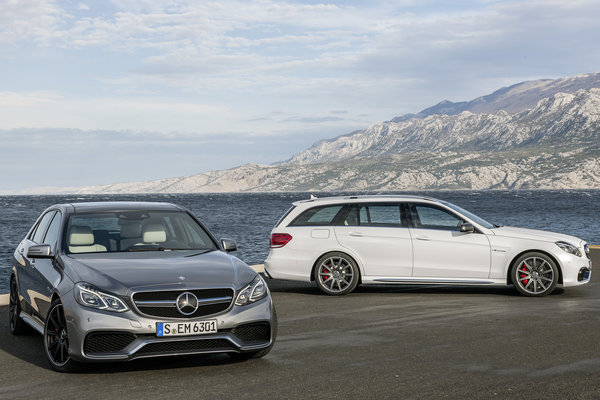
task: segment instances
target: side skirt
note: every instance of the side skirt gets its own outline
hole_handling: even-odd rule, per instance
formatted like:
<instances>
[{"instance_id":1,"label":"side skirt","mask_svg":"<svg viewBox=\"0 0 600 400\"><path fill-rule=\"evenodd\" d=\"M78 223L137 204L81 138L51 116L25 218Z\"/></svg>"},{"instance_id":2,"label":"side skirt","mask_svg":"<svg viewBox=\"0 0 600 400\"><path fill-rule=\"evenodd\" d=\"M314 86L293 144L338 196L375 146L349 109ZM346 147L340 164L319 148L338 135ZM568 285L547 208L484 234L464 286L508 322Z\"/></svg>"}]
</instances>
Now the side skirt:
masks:
<instances>
[{"instance_id":1,"label":"side skirt","mask_svg":"<svg viewBox=\"0 0 600 400\"><path fill-rule=\"evenodd\" d=\"M420 285L491 285L506 286L506 282L504 280L482 279L450 279L428 278L397 278L375 277L370 279L367 277L363 277L363 284L397 284Z\"/></svg>"},{"instance_id":2,"label":"side skirt","mask_svg":"<svg viewBox=\"0 0 600 400\"><path fill-rule=\"evenodd\" d=\"M29 325L39 333L43 335L44 333L44 328L42 323L36 318L22 311L19 316L25 322Z\"/></svg>"}]
</instances>

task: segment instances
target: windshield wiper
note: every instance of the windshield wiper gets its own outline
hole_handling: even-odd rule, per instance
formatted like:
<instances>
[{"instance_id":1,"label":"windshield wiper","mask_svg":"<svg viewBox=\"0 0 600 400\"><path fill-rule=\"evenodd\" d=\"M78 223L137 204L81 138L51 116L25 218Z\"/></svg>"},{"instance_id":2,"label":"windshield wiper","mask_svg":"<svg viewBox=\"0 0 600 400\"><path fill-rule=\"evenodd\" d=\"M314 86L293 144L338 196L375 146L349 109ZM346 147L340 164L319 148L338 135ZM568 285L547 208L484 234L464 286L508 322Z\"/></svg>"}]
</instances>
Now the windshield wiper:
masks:
<instances>
[{"instance_id":1,"label":"windshield wiper","mask_svg":"<svg viewBox=\"0 0 600 400\"><path fill-rule=\"evenodd\" d=\"M153 251L163 251L166 249L162 247L132 247L127 250L130 252L134 252Z\"/></svg>"},{"instance_id":2,"label":"windshield wiper","mask_svg":"<svg viewBox=\"0 0 600 400\"><path fill-rule=\"evenodd\" d=\"M204 249L182 248L157 247L148 247L140 246L138 247L132 247L127 250L131 252L146 251L191 251L200 250L203 252L199 254L201 254L209 250Z\"/></svg>"},{"instance_id":3,"label":"windshield wiper","mask_svg":"<svg viewBox=\"0 0 600 400\"><path fill-rule=\"evenodd\" d=\"M192 257L207 253L207 252L214 251L216 250L214 249L201 249L203 250L195 249L199 251L192 254L185 255L184 257Z\"/></svg>"}]
</instances>

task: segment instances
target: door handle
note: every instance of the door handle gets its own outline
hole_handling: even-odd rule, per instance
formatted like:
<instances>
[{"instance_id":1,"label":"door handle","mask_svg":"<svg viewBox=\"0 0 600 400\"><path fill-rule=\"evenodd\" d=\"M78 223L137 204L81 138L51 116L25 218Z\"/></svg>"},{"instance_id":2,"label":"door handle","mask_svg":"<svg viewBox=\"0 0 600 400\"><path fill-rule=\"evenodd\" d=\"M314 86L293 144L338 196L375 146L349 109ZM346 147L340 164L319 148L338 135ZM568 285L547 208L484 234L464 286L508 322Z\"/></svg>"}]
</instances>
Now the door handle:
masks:
<instances>
[{"instance_id":1,"label":"door handle","mask_svg":"<svg viewBox=\"0 0 600 400\"><path fill-rule=\"evenodd\" d=\"M363 234L360 232L349 232L349 236L358 237L363 237Z\"/></svg>"},{"instance_id":2,"label":"door handle","mask_svg":"<svg viewBox=\"0 0 600 400\"><path fill-rule=\"evenodd\" d=\"M418 235L414 237L416 238L414 239L426 241L430 241L431 239L430 237L422 235Z\"/></svg>"}]
</instances>

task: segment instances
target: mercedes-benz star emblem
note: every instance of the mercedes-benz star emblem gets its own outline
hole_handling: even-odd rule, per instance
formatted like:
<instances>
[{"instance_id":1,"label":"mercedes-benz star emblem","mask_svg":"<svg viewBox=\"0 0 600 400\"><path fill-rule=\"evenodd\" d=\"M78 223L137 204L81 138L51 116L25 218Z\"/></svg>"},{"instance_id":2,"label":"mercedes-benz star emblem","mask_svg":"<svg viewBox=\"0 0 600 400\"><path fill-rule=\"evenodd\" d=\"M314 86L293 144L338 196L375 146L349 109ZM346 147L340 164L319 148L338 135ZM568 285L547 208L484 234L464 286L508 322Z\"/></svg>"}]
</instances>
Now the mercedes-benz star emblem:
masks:
<instances>
[{"instance_id":1,"label":"mercedes-benz star emblem","mask_svg":"<svg viewBox=\"0 0 600 400\"><path fill-rule=\"evenodd\" d=\"M176 305L180 313L187 316L195 313L198 308L198 299L193 293L189 292L184 292L177 297L176 301Z\"/></svg>"}]
</instances>

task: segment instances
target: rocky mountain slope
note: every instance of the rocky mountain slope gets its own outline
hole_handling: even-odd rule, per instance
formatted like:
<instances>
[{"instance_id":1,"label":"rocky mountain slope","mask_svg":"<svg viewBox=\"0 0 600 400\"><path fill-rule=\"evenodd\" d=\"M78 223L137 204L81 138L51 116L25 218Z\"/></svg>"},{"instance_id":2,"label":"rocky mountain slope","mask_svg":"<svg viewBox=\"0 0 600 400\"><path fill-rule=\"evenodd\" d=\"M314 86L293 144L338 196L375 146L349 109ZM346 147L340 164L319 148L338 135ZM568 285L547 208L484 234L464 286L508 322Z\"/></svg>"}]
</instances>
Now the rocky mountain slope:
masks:
<instances>
[{"instance_id":1,"label":"rocky mountain slope","mask_svg":"<svg viewBox=\"0 0 600 400\"><path fill-rule=\"evenodd\" d=\"M399 122L386 122L373 125L364 130L328 141L322 141L293 157L288 163L317 163L355 158L382 157L424 151L461 151L494 152L511 149L530 148L553 144L568 144L586 146L600 143L600 89L593 88L588 90L582 89L573 94L559 93L538 102L534 108L514 114L501 111L491 114L476 114L466 111L456 115L433 115L422 119L416 118Z\"/></svg>"},{"instance_id":2,"label":"rocky mountain slope","mask_svg":"<svg viewBox=\"0 0 600 400\"><path fill-rule=\"evenodd\" d=\"M493 153L453 152L422 152L379 159L348 160L318 164L290 164L273 166L250 164L227 170L215 171L184 177L134 183L127 183L81 188L77 193L176 193L308 191L413 190L458 189L547 189L600 188L600 149L586 153L581 150L546 148L531 152L515 150Z\"/></svg>"},{"instance_id":3,"label":"rocky mountain slope","mask_svg":"<svg viewBox=\"0 0 600 400\"><path fill-rule=\"evenodd\" d=\"M488 95L482 96L470 101L460 102L452 102L445 100L416 114L409 114L394 118L391 122L400 122L412 118L424 118L431 115L438 114L455 115L467 110L473 113L494 113L501 110L511 113L517 113L534 107L540 100L551 96L557 93L574 93L581 89L600 88L600 73L590 73L555 80L547 79L523 82L500 89Z\"/></svg>"},{"instance_id":4,"label":"rocky mountain slope","mask_svg":"<svg viewBox=\"0 0 600 400\"><path fill-rule=\"evenodd\" d=\"M469 102L459 103L441 103L414 116L375 124L363 130L318 143L285 162L272 165L250 164L226 170L212 171L184 177L80 188L77 193L164 193L270 191L327 191L453 189L537 189L600 188L600 87L600 74L589 74L558 80L546 80L521 83Z\"/></svg>"}]
</instances>

